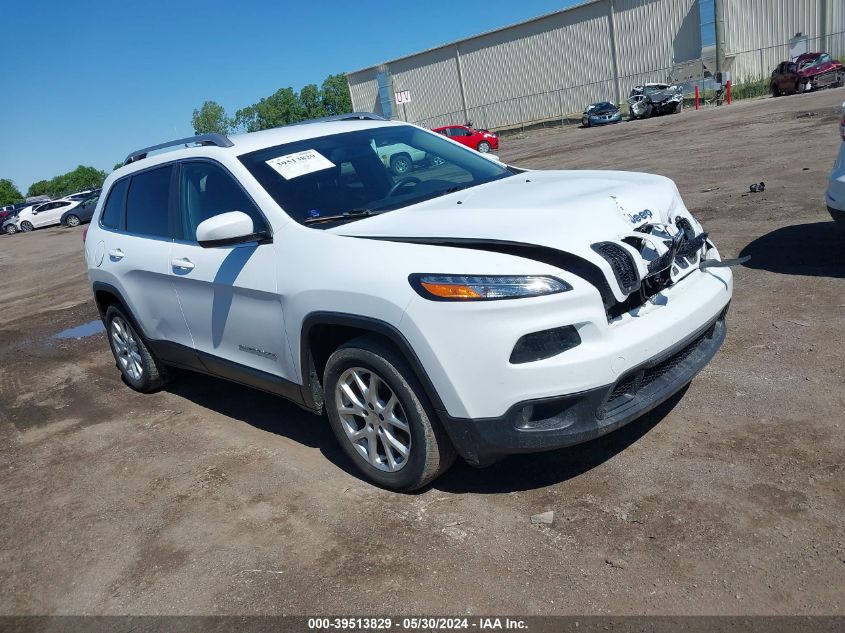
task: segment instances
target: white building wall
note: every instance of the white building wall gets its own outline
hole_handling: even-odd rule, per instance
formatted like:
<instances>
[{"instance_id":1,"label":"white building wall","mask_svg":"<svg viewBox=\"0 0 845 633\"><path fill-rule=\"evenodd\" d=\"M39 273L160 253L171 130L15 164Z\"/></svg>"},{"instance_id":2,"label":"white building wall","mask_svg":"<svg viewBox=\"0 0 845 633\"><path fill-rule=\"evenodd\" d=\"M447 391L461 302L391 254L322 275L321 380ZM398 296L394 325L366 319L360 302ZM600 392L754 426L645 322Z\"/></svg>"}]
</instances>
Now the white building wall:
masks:
<instances>
[{"instance_id":1,"label":"white building wall","mask_svg":"<svg viewBox=\"0 0 845 633\"><path fill-rule=\"evenodd\" d=\"M724 9L726 51L736 56L731 71L734 84L768 77L775 66L789 58L788 41L799 31L810 38L809 47L811 51L828 50L836 54L842 54L845 40L841 34L845 29L845 0L722 0Z\"/></svg>"},{"instance_id":2,"label":"white building wall","mask_svg":"<svg viewBox=\"0 0 845 633\"><path fill-rule=\"evenodd\" d=\"M627 95L633 86L649 82L665 82L675 62L685 61L699 57L701 49L699 2L694 0L614 0L615 37L620 81L623 96Z\"/></svg>"},{"instance_id":3,"label":"white building wall","mask_svg":"<svg viewBox=\"0 0 845 633\"><path fill-rule=\"evenodd\" d=\"M589 102L613 98L611 53L609 35L608 2L596 2L466 41L459 44L469 119L478 125L495 127L518 124L524 121L541 120L557 117L563 112L578 112Z\"/></svg>"},{"instance_id":4,"label":"white building wall","mask_svg":"<svg viewBox=\"0 0 845 633\"><path fill-rule=\"evenodd\" d=\"M390 92L411 90L411 101L406 107L394 106L394 117L432 127L469 120L479 127L500 128L580 112L586 104L601 100L615 100L618 76L619 99L624 100L632 86L651 81L667 81L674 63L694 59L701 51L699 0L592 0L573 8L348 74L354 109L380 112L376 74L385 69L391 76ZM776 65L788 57L788 41L798 30L814 39L809 46L845 55L845 29L845 0L716 0L723 3L726 52L737 55L731 70L734 84L767 76ZM616 70L612 52L615 43Z\"/></svg>"}]
</instances>

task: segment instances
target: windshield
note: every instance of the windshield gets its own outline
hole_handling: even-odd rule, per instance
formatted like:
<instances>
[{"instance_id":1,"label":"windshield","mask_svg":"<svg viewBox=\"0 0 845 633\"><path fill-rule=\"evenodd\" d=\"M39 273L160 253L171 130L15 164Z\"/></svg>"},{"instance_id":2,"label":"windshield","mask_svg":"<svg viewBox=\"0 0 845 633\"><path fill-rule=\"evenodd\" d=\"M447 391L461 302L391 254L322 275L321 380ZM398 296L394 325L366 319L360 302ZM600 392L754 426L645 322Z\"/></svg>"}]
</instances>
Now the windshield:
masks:
<instances>
[{"instance_id":1,"label":"windshield","mask_svg":"<svg viewBox=\"0 0 845 633\"><path fill-rule=\"evenodd\" d=\"M814 57L806 58L800 61L799 68L801 70L814 66L829 62L830 60L830 56L826 54L821 54Z\"/></svg>"},{"instance_id":2,"label":"windshield","mask_svg":"<svg viewBox=\"0 0 845 633\"><path fill-rule=\"evenodd\" d=\"M314 138L264 149L241 156L240 160L281 207L298 222L322 228L401 208L436 197L512 175L510 171L475 152L422 129L404 125L374 128Z\"/></svg>"}]
</instances>

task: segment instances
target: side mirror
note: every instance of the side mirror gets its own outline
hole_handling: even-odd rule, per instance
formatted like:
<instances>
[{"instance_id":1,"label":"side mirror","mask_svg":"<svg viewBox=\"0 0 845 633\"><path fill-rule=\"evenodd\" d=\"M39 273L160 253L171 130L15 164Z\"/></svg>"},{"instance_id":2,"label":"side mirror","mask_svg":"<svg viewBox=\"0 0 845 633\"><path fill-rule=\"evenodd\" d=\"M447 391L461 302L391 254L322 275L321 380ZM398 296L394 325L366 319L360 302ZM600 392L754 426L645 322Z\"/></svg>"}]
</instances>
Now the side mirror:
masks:
<instances>
[{"instance_id":1,"label":"side mirror","mask_svg":"<svg viewBox=\"0 0 845 633\"><path fill-rule=\"evenodd\" d=\"M252 219L246 213L239 211L232 211L212 217L200 223L197 228L196 235L199 245L203 247L213 247L226 246L249 242L264 241L268 239L267 230L256 231Z\"/></svg>"}]
</instances>

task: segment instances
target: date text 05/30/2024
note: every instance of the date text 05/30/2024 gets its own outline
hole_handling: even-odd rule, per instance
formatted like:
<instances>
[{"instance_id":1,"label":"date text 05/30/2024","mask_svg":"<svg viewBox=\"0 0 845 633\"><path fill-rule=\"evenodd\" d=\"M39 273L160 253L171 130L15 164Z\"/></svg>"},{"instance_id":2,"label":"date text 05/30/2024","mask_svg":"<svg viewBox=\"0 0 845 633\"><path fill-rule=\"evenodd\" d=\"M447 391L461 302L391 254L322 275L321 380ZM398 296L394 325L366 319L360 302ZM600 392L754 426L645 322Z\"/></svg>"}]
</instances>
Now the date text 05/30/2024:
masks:
<instances>
[{"instance_id":1,"label":"date text 05/30/2024","mask_svg":"<svg viewBox=\"0 0 845 633\"><path fill-rule=\"evenodd\" d=\"M527 625L524 620L516 618L482 617L475 618L457 617L406 617L399 619L384 617L321 617L308 619L307 625L309 630L363 630L367 631L416 630L527 630Z\"/></svg>"}]
</instances>

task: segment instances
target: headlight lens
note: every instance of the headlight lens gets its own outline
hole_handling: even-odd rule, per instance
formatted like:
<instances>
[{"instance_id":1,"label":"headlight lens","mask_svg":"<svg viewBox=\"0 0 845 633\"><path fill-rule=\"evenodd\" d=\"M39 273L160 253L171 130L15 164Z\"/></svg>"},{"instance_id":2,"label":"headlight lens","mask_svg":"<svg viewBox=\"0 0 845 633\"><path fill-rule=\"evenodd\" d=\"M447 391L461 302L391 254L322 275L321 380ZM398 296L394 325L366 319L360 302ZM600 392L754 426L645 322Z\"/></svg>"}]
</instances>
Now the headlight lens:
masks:
<instances>
[{"instance_id":1,"label":"headlight lens","mask_svg":"<svg viewBox=\"0 0 845 633\"><path fill-rule=\"evenodd\" d=\"M543 296L567 291L573 288L565 282L552 276L467 276L432 274L413 274L409 279L412 286L424 298L437 301L479 301Z\"/></svg>"}]
</instances>

